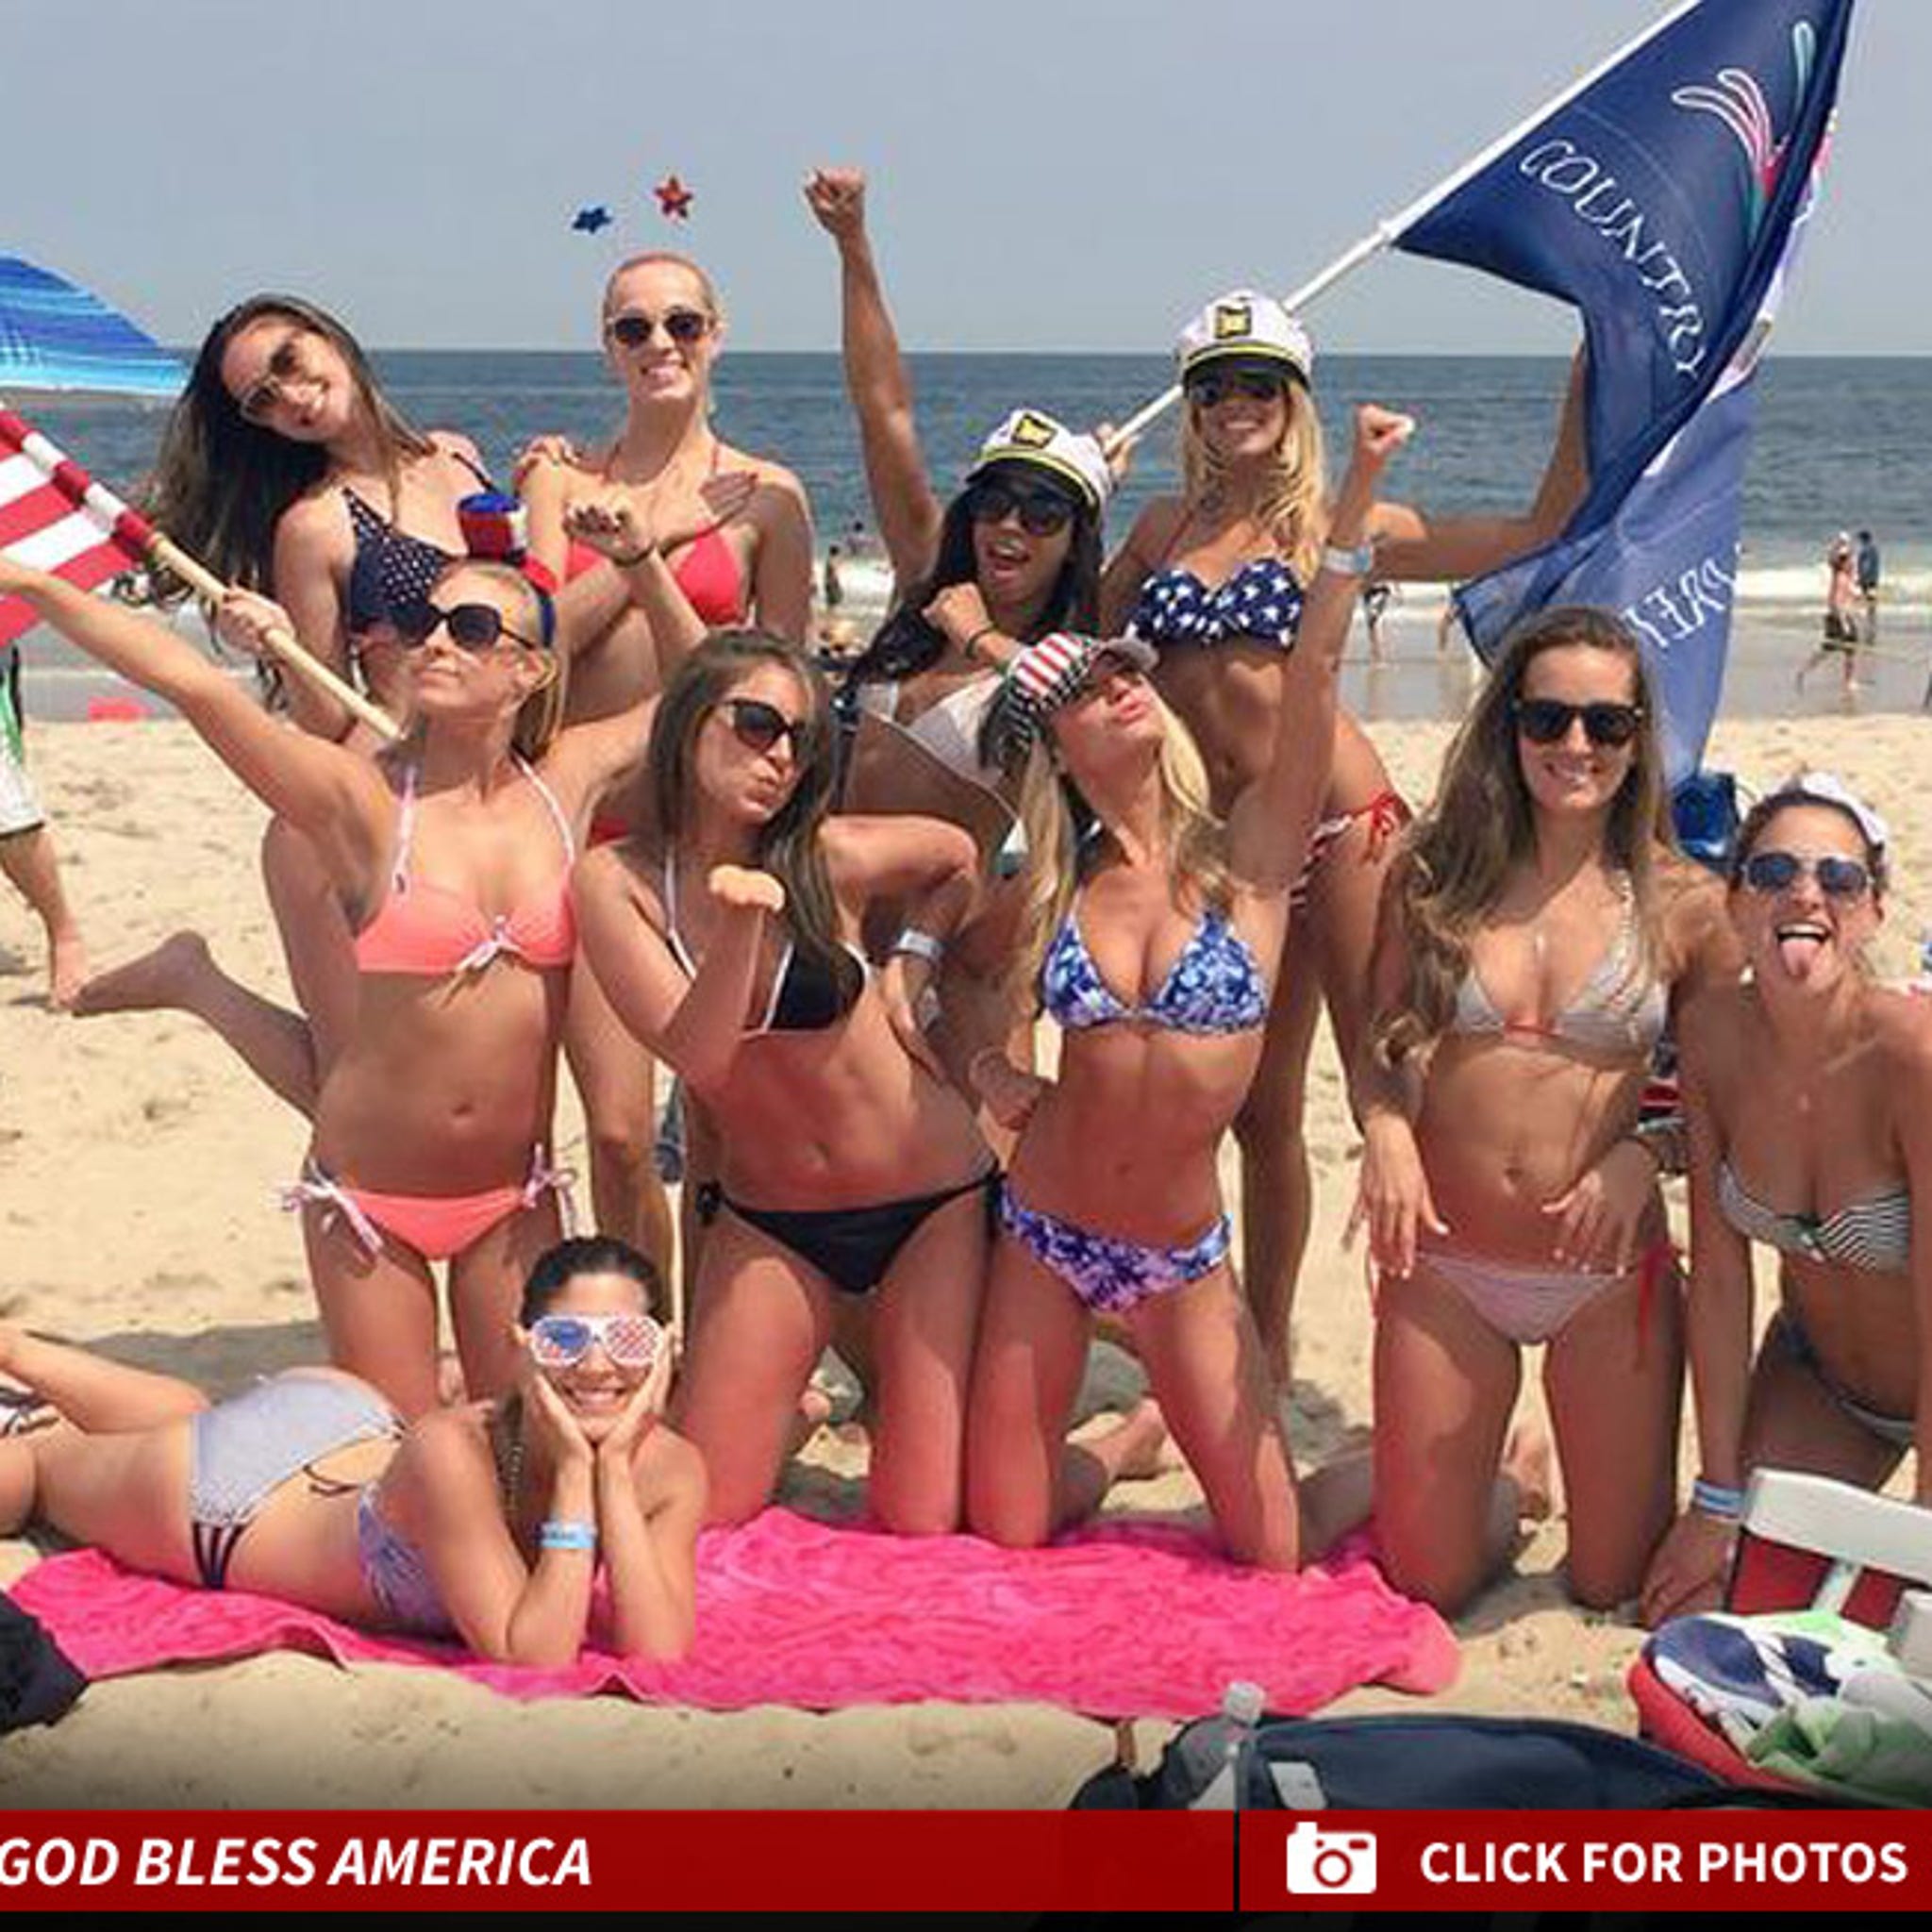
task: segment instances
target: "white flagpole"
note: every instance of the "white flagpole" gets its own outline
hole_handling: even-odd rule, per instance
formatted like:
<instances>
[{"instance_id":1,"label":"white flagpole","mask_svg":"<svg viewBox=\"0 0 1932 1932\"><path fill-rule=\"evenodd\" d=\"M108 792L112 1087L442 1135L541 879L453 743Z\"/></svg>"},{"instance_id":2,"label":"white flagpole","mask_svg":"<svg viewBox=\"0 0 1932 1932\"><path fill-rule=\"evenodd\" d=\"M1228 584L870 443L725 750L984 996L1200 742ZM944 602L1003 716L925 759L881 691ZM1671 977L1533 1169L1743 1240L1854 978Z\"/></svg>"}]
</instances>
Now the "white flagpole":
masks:
<instances>
[{"instance_id":1,"label":"white flagpole","mask_svg":"<svg viewBox=\"0 0 1932 1932\"><path fill-rule=\"evenodd\" d=\"M1521 140L1524 135L1699 5L1703 0L1678 0L1678 4L1486 146L1479 153L1397 212L1380 222L1321 272L1281 300L1291 312L1299 312L1328 289L1397 240L1406 230ZM1104 447L1110 456L1180 400L1182 389L1176 384L1147 403L1112 432Z\"/></svg>"}]
</instances>

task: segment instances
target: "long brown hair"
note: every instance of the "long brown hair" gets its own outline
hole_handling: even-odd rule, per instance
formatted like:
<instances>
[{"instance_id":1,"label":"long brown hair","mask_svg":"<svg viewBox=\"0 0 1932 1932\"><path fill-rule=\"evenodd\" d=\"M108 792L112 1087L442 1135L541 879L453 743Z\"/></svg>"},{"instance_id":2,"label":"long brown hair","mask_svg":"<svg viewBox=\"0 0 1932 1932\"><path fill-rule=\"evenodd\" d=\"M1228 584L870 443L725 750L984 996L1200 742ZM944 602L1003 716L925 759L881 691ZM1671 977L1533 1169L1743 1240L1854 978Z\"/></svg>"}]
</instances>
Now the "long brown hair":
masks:
<instances>
[{"instance_id":1,"label":"long brown hair","mask_svg":"<svg viewBox=\"0 0 1932 1932\"><path fill-rule=\"evenodd\" d=\"M1629 878L1643 957L1655 959L1657 928L1656 852L1668 839L1665 795L1651 689L1637 637L1614 612L1583 606L1559 606L1536 613L1513 629L1447 752L1436 798L1405 834L1387 888L1407 921L1407 972L1402 994L1375 1022L1375 1046L1385 1064L1394 1065L1427 1046L1447 1030L1469 963L1472 937L1499 902L1513 870L1535 852L1535 812L1522 774L1516 710L1527 667L1546 651L1579 645L1610 653L1628 662L1641 720L1629 770L1610 808L1605 833L1605 858Z\"/></svg>"},{"instance_id":2,"label":"long brown hair","mask_svg":"<svg viewBox=\"0 0 1932 1932\"><path fill-rule=\"evenodd\" d=\"M409 424L383 394L359 343L337 318L300 297L267 292L249 297L216 320L200 347L185 389L168 420L143 505L152 522L225 580L272 593L275 530L286 509L325 476L329 459L322 446L293 442L267 427L246 422L222 380L221 367L226 350L242 331L264 319L280 319L327 341L344 359L359 400L374 425L393 513L404 461L434 452L432 440ZM186 595L186 587L158 573L153 586L163 602Z\"/></svg>"},{"instance_id":3,"label":"long brown hair","mask_svg":"<svg viewBox=\"0 0 1932 1932\"><path fill-rule=\"evenodd\" d=\"M713 631L681 661L662 693L652 725L646 754L658 827L668 855L675 855L680 835L691 823L695 800L691 754L698 732L713 709L753 671L764 664L777 664L792 675L808 702L807 729L796 750L797 781L782 808L758 831L754 863L778 879L787 892L784 916L798 956L830 976L842 1005L858 996L861 970L841 942L839 911L819 837L833 798L837 764L835 730L827 685L809 658L795 645L756 629Z\"/></svg>"}]
</instances>

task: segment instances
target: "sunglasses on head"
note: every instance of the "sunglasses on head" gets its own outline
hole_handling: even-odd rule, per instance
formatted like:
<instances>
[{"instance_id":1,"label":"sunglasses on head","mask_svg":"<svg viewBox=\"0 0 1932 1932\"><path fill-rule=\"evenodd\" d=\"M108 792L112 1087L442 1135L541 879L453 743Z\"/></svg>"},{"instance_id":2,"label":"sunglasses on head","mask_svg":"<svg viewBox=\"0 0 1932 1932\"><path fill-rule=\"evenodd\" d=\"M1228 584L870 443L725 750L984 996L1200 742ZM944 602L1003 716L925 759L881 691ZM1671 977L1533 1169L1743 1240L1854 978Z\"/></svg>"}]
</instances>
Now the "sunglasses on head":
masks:
<instances>
[{"instance_id":1,"label":"sunglasses on head","mask_svg":"<svg viewBox=\"0 0 1932 1932\"><path fill-rule=\"evenodd\" d=\"M695 344L709 332L711 319L700 310L684 308L672 308L658 318L641 311L626 311L609 319L606 326L611 338L625 348L639 348L648 342L654 331L660 329L670 342L686 347Z\"/></svg>"},{"instance_id":2,"label":"sunglasses on head","mask_svg":"<svg viewBox=\"0 0 1932 1932\"><path fill-rule=\"evenodd\" d=\"M546 1314L538 1318L529 1330L529 1350L538 1366L548 1370L568 1369L586 1359L593 1344L600 1344L611 1364L624 1369L644 1369L655 1359L662 1341L662 1328L650 1315L637 1312L617 1312L591 1315Z\"/></svg>"},{"instance_id":3,"label":"sunglasses on head","mask_svg":"<svg viewBox=\"0 0 1932 1932\"><path fill-rule=\"evenodd\" d=\"M793 758L803 759L810 721L791 719L775 706L756 698L727 698L721 707L737 740L751 750L761 753L770 751L781 739L788 739Z\"/></svg>"},{"instance_id":4,"label":"sunglasses on head","mask_svg":"<svg viewBox=\"0 0 1932 1932\"><path fill-rule=\"evenodd\" d=\"M1573 723L1580 718L1590 743L1599 748L1626 746L1635 739L1644 713L1635 704L1600 701L1578 705L1549 698L1520 698L1512 708L1519 732L1534 744L1558 743L1569 735Z\"/></svg>"},{"instance_id":5,"label":"sunglasses on head","mask_svg":"<svg viewBox=\"0 0 1932 1932\"><path fill-rule=\"evenodd\" d=\"M973 482L966 493L966 512L974 523L998 524L1016 514L1024 530L1030 535L1043 537L1057 534L1071 523L1075 509L1061 493L1048 489L1026 489L1003 479L989 479Z\"/></svg>"},{"instance_id":6,"label":"sunglasses on head","mask_svg":"<svg viewBox=\"0 0 1932 1932\"><path fill-rule=\"evenodd\" d=\"M1743 861L1740 874L1744 885L1755 892L1769 895L1784 892L1807 874L1815 878L1820 891L1828 898L1852 901L1864 897L1872 883L1870 871L1862 861L1840 855L1810 856L1779 849L1756 851Z\"/></svg>"},{"instance_id":7,"label":"sunglasses on head","mask_svg":"<svg viewBox=\"0 0 1932 1932\"><path fill-rule=\"evenodd\" d=\"M1190 378L1185 385L1189 398L1202 407L1211 408L1233 397L1257 402L1269 401L1286 392L1286 378L1259 369L1208 370Z\"/></svg>"},{"instance_id":8,"label":"sunglasses on head","mask_svg":"<svg viewBox=\"0 0 1932 1932\"><path fill-rule=\"evenodd\" d=\"M446 625L451 641L465 652L479 655L492 649L503 637L532 648L543 648L538 641L509 628L497 609L486 604L460 604L446 609L426 599L415 599L397 608L391 612L391 622L404 646L413 649L425 646L439 627Z\"/></svg>"}]
</instances>

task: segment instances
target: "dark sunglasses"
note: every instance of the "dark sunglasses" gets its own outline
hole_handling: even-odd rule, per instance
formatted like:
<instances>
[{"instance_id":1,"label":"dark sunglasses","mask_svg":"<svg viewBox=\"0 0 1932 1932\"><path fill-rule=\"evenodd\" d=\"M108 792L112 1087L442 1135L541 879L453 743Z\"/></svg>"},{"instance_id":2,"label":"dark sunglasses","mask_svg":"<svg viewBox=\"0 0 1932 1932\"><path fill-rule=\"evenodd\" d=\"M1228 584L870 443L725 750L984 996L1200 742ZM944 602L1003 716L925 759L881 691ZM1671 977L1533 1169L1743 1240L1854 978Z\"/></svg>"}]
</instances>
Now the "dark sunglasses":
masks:
<instances>
[{"instance_id":1,"label":"dark sunglasses","mask_svg":"<svg viewBox=\"0 0 1932 1932\"><path fill-rule=\"evenodd\" d=\"M1521 698L1512 707L1520 734L1536 744L1553 744L1568 737L1574 721L1581 718L1589 742L1598 748L1625 746L1634 740L1643 717L1642 708L1631 703L1593 702L1579 705L1549 698Z\"/></svg>"},{"instance_id":2,"label":"dark sunglasses","mask_svg":"<svg viewBox=\"0 0 1932 1932\"><path fill-rule=\"evenodd\" d=\"M1788 891L1803 874L1814 876L1821 892L1828 898L1851 901L1863 897L1872 886L1871 874L1865 864L1854 858L1836 855L1810 857L1784 850L1756 851L1744 860L1740 872L1743 884L1755 892L1771 895Z\"/></svg>"},{"instance_id":3,"label":"dark sunglasses","mask_svg":"<svg viewBox=\"0 0 1932 1932\"><path fill-rule=\"evenodd\" d=\"M975 523L997 524L1017 513L1022 528L1029 535L1043 537L1056 534L1070 525L1075 508L1060 493L1048 490L1024 490L1003 480L988 479L972 484L965 494L967 515Z\"/></svg>"},{"instance_id":4,"label":"dark sunglasses","mask_svg":"<svg viewBox=\"0 0 1932 1932\"><path fill-rule=\"evenodd\" d=\"M641 311L623 312L608 321L607 329L611 338L625 348L639 348L648 342L654 331L660 328L668 340L676 345L690 347L705 338L711 326L710 317L696 309L673 308L657 319Z\"/></svg>"},{"instance_id":5,"label":"dark sunglasses","mask_svg":"<svg viewBox=\"0 0 1932 1932\"><path fill-rule=\"evenodd\" d=\"M1263 403L1287 392L1287 380L1264 371L1249 369L1207 372L1191 378L1185 386L1189 400L1211 409L1231 397Z\"/></svg>"},{"instance_id":6,"label":"dark sunglasses","mask_svg":"<svg viewBox=\"0 0 1932 1932\"><path fill-rule=\"evenodd\" d=\"M466 652L478 655L488 652L504 637L532 648L543 648L539 642L508 628L499 611L486 604L460 604L446 609L425 598L402 604L391 611L391 623L405 647L413 649L425 646L440 626L446 625L452 641Z\"/></svg>"},{"instance_id":7,"label":"dark sunglasses","mask_svg":"<svg viewBox=\"0 0 1932 1932\"><path fill-rule=\"evenodd\" d=\"M727 698L722 705L735 737L747 748L759 753L769 752L781 738L789 740L793 758L804 759L807 737L811 728L809 720L792 720L774 706L764 701L751 698Z\"/></svg>"},{"instance_id":8,"label":"dark sunglasses","mask_svg":"<svg viewBox=\"0 0 1932 1932\"><path fill-rule=\"evenodd\" d=\"M612 1365L625 1369L643 1369L655 1359L662 1341L662 1329L647 1313L616 1312L593 1315L547 1314L538 1318L529 1330L529 1353L540 1367L546 1369L568 1369L586 1359L593 1343L600 1343Z\"/></svg>"}]
</instances>

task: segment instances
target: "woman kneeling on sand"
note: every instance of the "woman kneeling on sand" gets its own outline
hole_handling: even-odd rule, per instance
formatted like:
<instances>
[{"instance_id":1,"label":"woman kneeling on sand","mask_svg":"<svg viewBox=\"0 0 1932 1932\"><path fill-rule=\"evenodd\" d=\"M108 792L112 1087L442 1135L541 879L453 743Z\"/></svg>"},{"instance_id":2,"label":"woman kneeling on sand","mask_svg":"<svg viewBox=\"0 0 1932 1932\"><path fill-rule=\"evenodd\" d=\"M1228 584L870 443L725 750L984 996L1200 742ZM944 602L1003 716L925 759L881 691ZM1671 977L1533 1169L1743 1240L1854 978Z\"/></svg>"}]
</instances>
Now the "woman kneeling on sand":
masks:
<instances>
[{"instance_id":1,"label":"woman kneeling on sand","mask_svg":"<svg viewBox=\"0 0 1932 1932\"><path fill-rule=\"evenodd\" d=\"M1291 924L1291 893L1329 782L1339 658L1365 559L1357 557L1376 475L1410 428L1406 419L1366 408L1358 417L1355 455L1283 680L1296 729L1278 731L1270 760L1222 822L1208 810L1206 773L1190 733L1147 682L1155 653L1140 640L1044 639L1021 656L988 727L1021 767L1032 909L1019 971L1065 1034L1058 1077L1046 1082L987 1046L972 1068L990 1110L1018 1132L975 1369L969 1432L970 1517L975 1531L1009 1545L1034 1545L1088 1511L1145 1446L1133 1426L1080 1448L1064 1443L1094 1317L1115 1315L1126 1324L1164 1418L1201 1482L1221 1538L1239 1560L1287 1570L1304 1548L1295 1487L1258 1336L1236 1281L1217 1174L1217 1151L1258 1065L1274 974Z\"/></svg>"},{"instance_id":2,"label":"woman kneeling on sand","mask_svg":"<svg viewBox=\"0 0 1932 1932\"><path fill-rule=\"evenodd\" d=\"M468 1390L479 1397L505 1391L517 1371L510 1327L520 1285L535 1257L562 1232L550 1154L558 1058L576 937L567 877L591 802L638 758L647 710L558 732L560 664L550 643L550 600L509 566L466 561L446 566L425 599L398 608L392 621L408 641L412 734L380 758L278 724L232 676L168 629L44 575L0 563L0 591L18 593L80 648L174 704L242 781L313 844L352 931L358 987L350 1037L324 1072L309 1156L291 1198L303 1208L308 1260L334 1363L374 1383L407 1416L437 1402L435 1260L449 1261L451 1322ZM222 608L223 634L237 646L267 653L280 609L239 591Z\"/></svg>"},{"instance_id":3,"label":"woman kneeling on sand","mask_svg":"<svg viewBox=\"0 0 1932 1932\"><path fill-rule=\"evenodd\" d=\"M518 1387L506 1400L435 1412L408 1426L370 1384L329 1368L291 1369L213 1407L192 1386L0 1325L0 1389L10 1428L0 1436L0 1535L38 1523L136 1568L182 1582L275 1596L357 1624L458 1639L479 1657L553 1668L574 1661L587 1638L593 1577L601 1557L609 1587L613 1651L668 1660L687 1652L693 1632L695 1538L704 1509L704 1468L692 1446L661 1423L675 1341L657 1322L661 1286L646 1259L619 1241L565 1241L540 1257L523 1291Z\"/></svg>"},{"instance_id":4,"label":"woman kneeling on sand","mask_svg":"<svg viewBox=\"0 0 1932 1932\"><path fill-rule=\"evenodd\" d=\"M1459 1608L1503 1559L1516 1524L1494 1487L1527 1343L1547 1343L1544 1374L1568 1501L1570 1590L1586 1604L1606 1607L1634 1594L1673 1510L1683 1319L1651 1144L1633 1131L1652 1054L1674 998L1699 981L1735 978L1737 961L1716 887L1659 846L1661 783L1653 703L1636 639L1613 615L1575 607L1541 612L1514 633L1448 754L1436 803L1407 835L1390 878L1374 959L1375 1048L1356 1067L1355 1096L1366 1141L1359 1205L1379 1274L1374 1357L1374 1487L1378 1532L1392 1581L1444 1608Z\"/></svg>"},{"instance_id":5,"label":"woman kneeling on sand","mask_svg":"<svg viewBox=\"0 0 1932 1932\"><path fill-rule=\"evenodd\" d=\"M836 773L829 693L802 651L756 632L716 632L679 667L662 696L645 757L654 790L653 833L597 848L578 865L575 890L587 956L623 1022L680 1074L716 1129L722 1164L699 1208L709 1226L699 1257L691 1346L677 1420L707 1458L714 1517L741 1520L764 1506L777 1477L792 1421L841 1298L872 1300L876 1409L869 1498L884 1525L907 1533L945 1533L959 1520L965 1387L979 1309L995 1168L962 1096L945 1081L913 1018L945 945L974 904L976 849L964 830L920 815L826 817ZM869 905L894 903L908 922L877 974L856 944Z\"/></svg>"},{"instance_id":6,"label":"woman kneeling on sand","mask_svg":"<svg viewBox=\"0 0 1932 1932\"><path fill-rule=\"evenodd\" d=\"M1874 1489L1916 1448L1916 1500L1932 1503L1924 1391L1932 1385L1932 1234L1918 1225L1932 1200L1932 1004L1873 984L1864 955L1882 920L1888 859L1885 824L1838 778L1808 772L1757 802L1741 827L1731 869L1730 910L1751 970L1749 982L1714 989L1684 1016L1682 1074L1690 1136L1692 1269L1688 1328L1703 1469L1690 1504L1651 1564L1642 1607L1650 1623L1714 1605L1722 1590L1749 1471L1762 1465L1812 1471ZM1781 1305L1752 1358L1752 1242L1767 1243L1779 1254Z\"/></svg>"}]
</instances>

